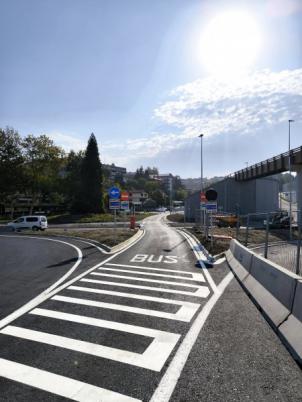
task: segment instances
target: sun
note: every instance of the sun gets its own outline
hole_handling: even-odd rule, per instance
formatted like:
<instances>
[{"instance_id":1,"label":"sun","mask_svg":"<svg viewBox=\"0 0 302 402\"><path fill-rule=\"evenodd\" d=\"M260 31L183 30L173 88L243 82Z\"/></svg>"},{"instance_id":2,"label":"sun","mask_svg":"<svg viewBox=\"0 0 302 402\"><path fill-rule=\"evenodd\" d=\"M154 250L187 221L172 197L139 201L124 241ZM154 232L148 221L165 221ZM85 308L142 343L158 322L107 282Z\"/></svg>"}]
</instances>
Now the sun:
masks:
<instances>
[{"instance_id":1,"label":"sun","mask_svg":"<svg viewBox=\"0 0 302 402\"><path fill-rule=\"evenodd\" d=\"M214 75L235 75L248 69L253 65L259 53L261 44L261 34L259 26L253 16L247 12L241 11L229 11L216 16L208 24L205 28L201 38L200 48L201 52L201 61L208 73Z\"/></svg>"}]
</instances>

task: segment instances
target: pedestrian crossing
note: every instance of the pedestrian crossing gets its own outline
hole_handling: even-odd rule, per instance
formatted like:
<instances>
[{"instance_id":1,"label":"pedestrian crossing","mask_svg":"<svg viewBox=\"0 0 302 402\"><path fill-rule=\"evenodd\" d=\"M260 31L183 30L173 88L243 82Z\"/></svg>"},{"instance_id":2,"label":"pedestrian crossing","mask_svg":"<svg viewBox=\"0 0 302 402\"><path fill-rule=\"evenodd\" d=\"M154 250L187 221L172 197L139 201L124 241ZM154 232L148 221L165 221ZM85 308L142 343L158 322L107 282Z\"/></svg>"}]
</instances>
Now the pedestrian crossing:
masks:
<instances>
[{"instance_id":1,"label":"pedestrian crossing","mask_svg":"<svg viewBox=\"0 0 302 402\"><path fill-rule=\"evenodd\" d=\"M102 265L73 281L43 303L0 330L0 377L32 387L48 393L78 401L96 401L129 402L149 399L139 389L139 377L150 378L150 383L157 383L164 368L168 363L195 316L211 292L202 273L153 266L106 262ZM68 351L79 356L89 365L89 359L100 362L100 367L106 366L112 376L116 376L118 372L131 373L133 385L131 389L121 390L121 385L116 381L107 388L108 375L101 372L96 378L97 385L88 383L85 378L73 378L80 375L72 370L72 377L63 374L60 362L51 362L57 350L64 356ZM42 348L48 360L40 363L43 367L38 366L37 360L26 362L8 358L1 346L4 339L7 350L15 339L19 345ZM56 372L45 370L44 366L51 363ZM94 331L102 331L91 340L88 335ZM67 325L71 325L68 335L61 333ZM143 340L141 348L131 337ZM123 339L115 344L113 339ZM137 374L133 379L133 369ZM118 336L124 334L124 339ZM138 384L134 385L137 377Z\"/></svg>"}]
</instances>

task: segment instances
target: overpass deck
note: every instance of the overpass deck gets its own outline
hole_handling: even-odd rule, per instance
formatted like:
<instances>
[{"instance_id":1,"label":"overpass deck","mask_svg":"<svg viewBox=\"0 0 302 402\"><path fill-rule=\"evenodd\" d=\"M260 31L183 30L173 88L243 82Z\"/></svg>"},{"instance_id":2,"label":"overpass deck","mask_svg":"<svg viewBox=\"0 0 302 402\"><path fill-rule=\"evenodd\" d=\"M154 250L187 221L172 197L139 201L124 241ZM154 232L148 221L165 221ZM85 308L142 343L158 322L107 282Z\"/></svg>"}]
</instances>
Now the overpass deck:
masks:
<instances>
[{"instance_id":1,"label":"overpass deck","mask_svg":"<svg viewBox=\"0 0 302 402\"><path fill-rule=\"evenodd\" d=\"M284 172L289 170L289 158L290 156L291 166L298 165L302 165L302 146L290 150L266 160L250 166L246 168L235 172L234 175L236 181L245 181L255 179L272 175Z\"/></svg>"}]
</instances>

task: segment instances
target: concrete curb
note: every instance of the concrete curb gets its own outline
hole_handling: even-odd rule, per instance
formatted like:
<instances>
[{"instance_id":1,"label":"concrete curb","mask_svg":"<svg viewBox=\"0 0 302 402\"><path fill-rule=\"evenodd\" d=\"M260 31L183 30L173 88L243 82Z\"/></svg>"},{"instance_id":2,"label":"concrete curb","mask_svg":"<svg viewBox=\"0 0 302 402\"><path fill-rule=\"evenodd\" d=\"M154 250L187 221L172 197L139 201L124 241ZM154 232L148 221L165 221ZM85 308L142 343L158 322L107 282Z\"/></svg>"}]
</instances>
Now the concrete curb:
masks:
<instances>
[{"instance_id":1,"label":"concrete curb","mask_svg":"<svg viewBox=\"0 0 302 402\"><path fill-rule=\"evenodd\" d=\"M237 278L255 303L260 309L272 327L284 342L296 360L302 365L302 282L301 277L262 257L256 254L242 245L237 240L232 240L230 248L225 254L229 265Z\"/></svg>"},{"instance_id":2,"label":"concrete curb","mask_svg":"<svg viewBox=\"0 0 302 402\"><path fill-rule=\"evenodd\" d=\"M143 229L139 229L134 235L125 241L111 248L109 253L112 254L121 251L125 248L129 246L133 243L139 240L145 234L145 230Z\"/></svg>"},{"instance_id":3,"label":"concrete curb","mask_svg":"<svg viewBox=\"0 0 302 402\"><path fill-rule=\"evenodd\" d=\"M194 235L190 232L184 228L178 229L179 232L182 232L193 239L196 244L196 247L194 247L193 251L197 252L199 257L197 261L202 269L204 266L209 267L213 267L214 259L213 257L208 251L200 242L195 235Z\"/></svg>"}]
</instances>

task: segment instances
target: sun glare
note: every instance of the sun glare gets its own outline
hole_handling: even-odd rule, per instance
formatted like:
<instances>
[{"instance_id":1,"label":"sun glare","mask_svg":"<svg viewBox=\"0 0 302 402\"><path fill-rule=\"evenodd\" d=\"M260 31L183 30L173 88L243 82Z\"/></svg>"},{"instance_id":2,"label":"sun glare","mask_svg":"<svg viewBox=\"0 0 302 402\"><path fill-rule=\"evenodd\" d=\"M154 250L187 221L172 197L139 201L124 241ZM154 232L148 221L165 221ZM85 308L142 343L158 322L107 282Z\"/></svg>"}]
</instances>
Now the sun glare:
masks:
<instances>
[{"instance_id":1,"label":"sun glare","mask_svg":"<svg viewBox=\"0 0 302 402\"><path fill-rule=\"evenodd\" d=\"M231 11L215 16L205 28L201 38L201 60L206 69L209 74L217 74L222 76L227 75L233 75L245 71L252 66L256 59L260 49L261 41L261 37L260 30L254 18L249 13L241 11Z\"/></svg>"}]
</instances>

